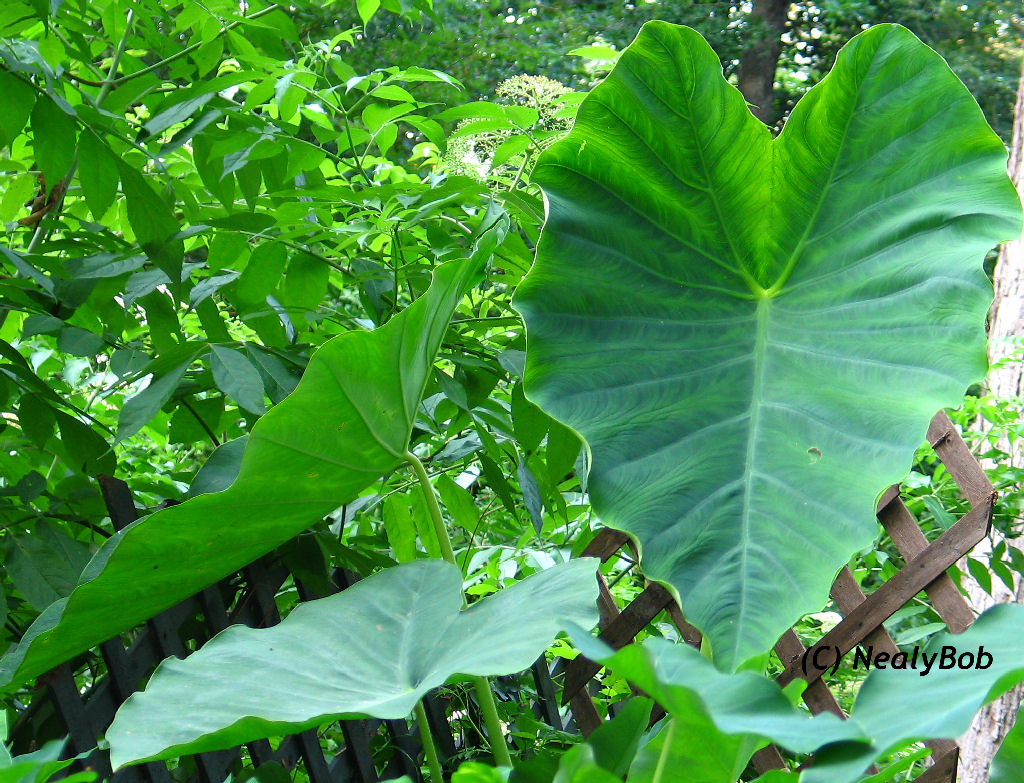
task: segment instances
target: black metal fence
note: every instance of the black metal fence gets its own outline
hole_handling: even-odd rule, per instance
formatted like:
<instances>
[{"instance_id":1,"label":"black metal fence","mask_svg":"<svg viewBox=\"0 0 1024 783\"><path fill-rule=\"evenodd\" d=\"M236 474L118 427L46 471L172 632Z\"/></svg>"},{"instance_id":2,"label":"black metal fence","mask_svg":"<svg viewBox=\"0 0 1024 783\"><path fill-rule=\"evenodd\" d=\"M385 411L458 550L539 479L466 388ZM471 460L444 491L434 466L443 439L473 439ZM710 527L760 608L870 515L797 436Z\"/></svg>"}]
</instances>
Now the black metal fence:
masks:
<instances>
[{"instance_id":1,"label":"black metal fence","mask_svg":"<svg viewBox=\"0 0 1024 783\"><path fill-rule=\"evenodd\" d=\"M134 692L140 689L160 661L170 656L183 657L232 623L264 628L281 621L275 597L291 575L301 600L320 598L279 560L267 557L250 564L243 571L208 588L151 619L128 640L120 637L106 641L97 648L105 669L89 688L80 691L74 671L97 657L91 652L53 670L38 680L47 692L37 694L30 707L12 727L11 738L16 748L67 735L66 758L95 749L120 705ZM311 783L371 783L405 775L418 782L422 751L418 727L405 720L341 720L332 727L342 740L323 744L317 731L309 730L284 738L275 748L265 739L225 751L202 753L187 758L172 772L165 763L156 762L125 768L112 775L107 752L97 749L81 764L97 771L102 779L122 783L221 783L243 757L256 767L275 761L290 771L301 763ZM435 691L425 699L426 714L442 761L483 746L483 738L465 732L453 733L449 703ZM98 480L114 527L119 530L139 518L129 487L122 481L104 475ZM533 712L554 728L563 729L554 683L542 656L531 669L537 695ZM333 570L329 592L337 592L354 584L360 576L344 569ZM336 753L323 749L337 744Z\"/></svg>"}]
</instances>

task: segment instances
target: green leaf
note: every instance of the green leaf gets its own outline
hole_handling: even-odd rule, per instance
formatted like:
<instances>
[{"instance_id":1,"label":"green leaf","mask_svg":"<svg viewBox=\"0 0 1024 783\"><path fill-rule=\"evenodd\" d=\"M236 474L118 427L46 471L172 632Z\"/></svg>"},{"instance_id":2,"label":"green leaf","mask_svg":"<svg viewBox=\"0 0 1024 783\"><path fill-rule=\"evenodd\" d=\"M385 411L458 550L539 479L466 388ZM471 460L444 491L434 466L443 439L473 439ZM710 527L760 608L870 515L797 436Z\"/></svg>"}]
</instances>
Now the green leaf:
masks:
<instances>
[{"instance_id":1,"label":"green leaf","mask_svg":"<svg viewBox=\"0 0 1024 783\"><path fill-rule=\"evenodd\" d=\"M750 114L740 93L722 78L720 61L701 36L691 29L649 22L609 75L582 103L573 131L540 157L534 176L547 195L548 215L535 264L514 298L529 330L526 396L587 439L592 453L591 500L601 521L639 539L646 576L668 583L679 594L686 617L706 634L717 664L729 670L766 651L798 617L823 605L836 570L877 536L874 506L878 493L904 476L936 410L959 404L966 387L986 374L985 319L993 295L981 263L992 245L1021 231L1020 202L1005 172L1006 152L976 104L942 59L902 27L879 24L844 47L832 72L800 101L777 140Z\"/></svg>"},{"instance_id":2,"label":"green leaf","mask_svg":"<svg viewBox=\"0 0 1024 783\"><path fill-rule=\"evenodd\" d=\"M87 548L56 527L44 521L36 521L31 534L9 536L7 540L5 567L15 586L29 604L40 611L71 592L90 556Z\"/></svg>"},{"instance_id":3,"label":"green leaf","mask_svg":"<svg viewBox=\"0 0 1024 783\"><path fill-rule=\"evenodd\" d=\"M120 179L116 157L102 141L91 132L84 132L79 139L78 174L84 198L95 220L100 221L116 197L117 187Z\"/></svg>"},{"instance_id":4,"label":"green leaf","mask_svg":"<svg viewBox=\"0 0 1024 783\"><path fill-rule=\"evenodd\" d=\"M139 245L150 259L173 281L180 281L184 248L182 239L171 239L180 232L180 226L167 202L152 189L141 173L123 160L117 159L121 182L126 201L128 220Z\"/></svg>"},{"instance_id":5,"label":"green leaf","mask_svg":"<svg viewBox=\"0 0 1024 783\"><path fill-rule=\"evenodd\" d=\"M968 557L967 562L968 570L972 576L983 590L990 595L992 594L992 575L984 563L974 558Z\"/></svg>"},{"instance_id":6,"label":"green leaf","mask_svg":"<svg viewBox=\"0 0 1024 783\"><path fill-rule=\"evenodd\" d=\"M259 373L250 360L240 352L219 345L211 345L210 361L214 382L219 389L234 400L242 407L261 417L266 411L263 383Z\"/></svg>"},{"instance_id":7,"label":"green leaf","mask_svg":"<svg viewBox=\"0 0 1024 783\"><path fill-rule=\"evenodd\" d=\"M450 262L436 268L432 285L420 298L378 330L348 332L325 343L313 356L295 392L255 423L246 445L238 479L225 491L197 496L180 505L166 508L125 529L107 542L89 564L78 587L65 601L50 606L25 633L20 644L0 659L0 690L16 686L82 651L154 615L261 556L355 498L369 484L402 464L418 406L436 354L454 309L490 254L494 232L487 232L470 260ZM145 417L134 415L133 426Z\"/></svg>"},{"instance_id":8,"label":"green leaf","mask_svg":"<svg viewBox=\"0 0 1024 783\"><path fill-rule=\"evenodd\" d=\"M167 434L169 442L191 445L209 439L209 431L217 432L220 428L221 417L224 412L224 399L217 396L209 396L204 399L190 398L187 407L183 404L175 407L169 419Z\"/></svg>"},{"instance_id":9,"label":"green leaf","mask_svg":"<svg viewBox=\"0 0 1024 783\"><path fill-rule=\"evenodd\" d=\"M553 422L548 435L545 455L549 481L556 486L563 481L568 473L574 470L577 460L581 455L582 445L578 436L572 430L557 422Z\"/></svg>"},{"instance_id":10,"label":"green leaf","mask_svg":"<svg viewBox=\"0 0 1024 783\"><path fill-rule=\"evenodd\" d=\"M420 542L428 557L438 559L442 557L441 547L434 529L430 513L426 506L423 490L416 488L408 497L411 508L410 517L414 526Z\"/></svg>"},{"instance_id":11,"label":"green leaf","mask_svg":"<svg viewBox=\"0 0 1024 783\"><path fill-rule=\"evenodd\" d=\"M396 560L400 562L408 562L416 559L416 545L417 531L409 511L407 498L403 495L390 495L383 500L381 512L388 541L391 545Z\"/></svg>"},{"instance_id":12,"label":"green leaf","mask_svg":"<svg viewBox=\"0 0 1024 783\"><path fill-rule=\"evenodd\" d=\"M216 93L212 92L203 92L203 93L177 103L162 111L147 121L142 128L150 135L158 134L174 125L179 124L189 117L199 108L205 105Z\"/></svg>"},{"instance_id":13,"label":"green leaf","mask_svg":"<svg viewBox=\"0 0 1024 783\"><path fill-rule=\"evenodd\" d=\"M107 733L113 767L229 747L260 738L293 733L344 717L365 716L395 719L407 717L421 697L456 674L484 676L510 674L529 667L567 621L590 627L597 621L595 559L574 560L536 574L462 611L462 571L442 561L420 561L387 569L334 596L301 604L278 626L262 630L236 626L220 634L184 661L169 658L160 665L143 693L136 693L122 706Z\"/></svg>"},{"instance_id":14,"label":"green leaf","mask_svg":"<svg viewBox=\"0 0 1024 783\"><path fill-rule=\"evenodd\" d=\"M18 418L20 427L27 438L37 446L42 449L53 434L55 425L55 419L53 409L36 394L26 394L21 397L18 408Z\"/></svg>"},{"instance_id":15,"label":"green leaf","mask_svg":"<svg viewBox=\"0 0 1024 783\"><path fill-rule=\"evenodd\" d=\"M709 722L698 701L694 699L690 712L673 715L659 727L659 731L638 752L629 769L629 783L660 783L665 770L686 769L688 783L736 783L758 743L757 738L729 736L715 729Z\"/></svg>"},{"instance_id":16,"label":"green leaf","mask_svg":"<svg viewBox=\"0 0 1024 783\"><path fill-rule=\"evenodd\" d=\"M68 467L87 476L94 476L99 473L112 474L116 471L116 459L112 449L105 439L89 426L62 412L55 411L57 422Z\"/></svg>"},{"instance_id":17,"label":"green leaf","mask_svg":"<svg viewBox=\"0 0 1024 783\"><path fill-rule=\"evenodd\" d=\"M37 471L33 470L23 476L15 485L15 491L23 503L30 503L34 501L42 495L46 488L47 482L45 477Z\"/></svg>"},{"instance_id":18,"label":"green leaf","mask_svg":"<svg viewBox=\"0 0 1024 783\"><path fill-rule=\"evenodd\" d=\"M592 45L573 49L567 52L568 55L581 57L585 59L603 61L615 61L622 53L608 46Z\"/></svg>"},{"instance_id":19,"label":"green leaf","mask_svg":"<svg viewBox=\"0 0 1024 783\"><path fill-rule=\"evenodd\" d=\"M146 257L141 254L99 253L91 256L76 258L71 258L65 261L65 268L69 276L76 279L100 279L118 277L126 273L136 271L145 265ZM116 175L114 182L115 191L117 180ZM81 172L82 161L78 166Z\"/></svg>"},{"instance_id":20,"label":"green leaf","mask_svg":"<svg viewBox=\"0 0 1024 783\"><path fill-rule=\"evenodd\" d=\"M236 297L240 303L265 307L266 296L274 291L278 282L283 276L286 259L285 247L277 241L258 245L235 285Z\"/></svg>"},{"instance_id":21,"label":"green leaf","mask_svg":"<svg viewBox=\"0 0 1024 783\"><path fill-rule=\"evenodd\" d=\"M1013 727L1005 737L992 761L990 772L990 783L1018 783L1024 779L1024 723L1021 719L1021 713L1018 713Z\"/></svg>"},{"instance_id":22,"label":"green leaf","mask_svg":"<svg viewBox=\"0 0 1024 783\"><path fill-rule=\"evenodd\" d=\"M359 16L363 24L366 25L380 7L380 0L356 0L356 4Z\"/></svg>"},{"instance_id":23,"label":"green leaf","mask_svg":"<svg viewBox=\"0 0 1024 783\"><path fill-rule=\"evenodd\" d=\"M511 396L511 413L516 440L524 451L530 453L537 449L547 433L552 422L549 416L528 400L524 395L522 384L518 382L513 388Z\"/></svg>"},{"instance_id":24,"label":"green leaf","mask_svg":"<svg viewBox=\"0 0 1024 783\"><path fill-rule=\"evenodd\" d=\"M552 783L620 783L621 779L604 769L597 763L593 748L588 744L579 744L570 749L561 757L558 769Z\"/></svg>"},{"instance_id":25,"label":"green leaf","mask_svg":"<svg viewBox=\"0 0 1024 783\"><path fill-rule=\"evenodd\" d=\"M188 495L192 497L202 494L220 492L229 488L236 479L240 471L244 450L249 436L245 435L222 444L216 448L214 452L197 473L190 485Z\"/></svg>"},{"instance_id":26,"label":"green leaf","mask_svg":"<svg viewBox=\"0 0 1024 783\"><path fill-rule=\"evenodd\" d=\"M952 526L956 521L956 517L944 508L940 500L936 497L932 495L927 495L922 498L925 506L932 516L935 521L945 530Z\"/></svg>"},{"instance_id":27,"label":"green leaf","mask_svg":"<svg viewBox=\"0 0 1024 783\"><path fill-rule=\"evenodd\" d=\"M86 756L92 751L65 759L61 758L65 740L55 740L47 743L38 750L11 758L9 754L0 763L0 783L44 783L49 780L58 772ZM91 770L71 774L61 778L64 783L87 783L96 779L97 773Z\"/></svg>"},{"instance_id":28,"label":"green leaf","mask_svg":"<svg viewBox=\"0 0 1024 783\"><path fill-rule=\"evenodd\" d=\"M25 204L31 201L38 187L36 178L29 173L24 173L20 175L8 176L6 188L0 201L0 221L7 222L13 221L21 215L26 208ZM2 81L2 72L0 72L0 81Z\"/></svg>"},{"instance_id":29,"label":"green leaf","mask_svg":"<svg viewBox=\"0 0 1024 783\"><path fill-rule=\"evenodd\" d=\"M33 147L36 159L36 165L43 174L48 192L52 190L68 173L75 158L76 140L76 129L74 121L48 97L41 96L36 101L31 114L31 123L33 135Z\"/></svg>"},{"instance_id":30,"label":"green leaf","mask_svg":"<svg viewBox=\"0 0 1024 783\"><path fill-rule=\"evenodd\" d=\"M235 270L230 270L222 274L205 278L196 284L189 293L189 302L192 307L196 308L205 300L221 289L224 286L235 280L241 274Z\"/></svg>"},{"instance_id":31,"label":"green leaf","mask_svg":"<svg viewBox=\"0 0 1024 783\"><path fill-rule=\"evenodd\" d=\"M293 391L297 384L298 379L290 373L284 363L274 355L262 350L249 346L246 351L254 365L260 373L269 397L276 404Z\"/></svg>"},{"instance_id":32,"label":"green leaf","mask_svg":"<svg viewBox=\"0 0 1024 783\"><path fill-rule=\"evenodd\" d=\"M170 398L181 382L191 362L191 358L158 378L153 378L146 388L125 402L119 415L116 439L119 442L136 433L150 421Z\"/></svg>"},{"instance_id":33,"label":"green leaf","mask_svg":"<svg viewBox=\"0 0 1024 783\"><path fill-rule=\"evenodd\" d=\"M534 528L539 536L543 527L543 513L541 492L537 480L524 460L518 464L517 475L525 506Z\"/></svg>"},{"instance_id":34,"label":"green leaf","mask_svg":"<svg viewBox=\"0 0 1024 783\"><path fill-rule=\"evenodd\" d=\"M0 132L4 133L0 142L0 146L10 145L23 129L33 110L36 100L36 94L31 85L4 70L0 70L0 106L4 106L4 111L0 113Z\"/></svg>"},{"instance_id":35,"label":"green leaf","mask_svg":"<svg viewBox=\"0 0 1024 783\"><path fill-rule=\"evenodd\" d=\"M456 483L449 475L443 473L435 479L435 486L447 511L451 516L454 523L470 534L474 534L480 521L480 513L471 494Z\"/></svg>"},{"instance_id":36,"label":"green leaf","mask_svg":"<svg viewBox=\"0 0 1024 783\"><path fill-rule=\"evenodd\" d=\"M244 770L234 779L239 783L245 783L248 781L255 781L255 783L291 783L292 779L290 772L278 762L263 762L258 768Z\"/></svg>"},{"instance_id":37,"label":"green leaf","mask_svg":"<svg viewBox=\"0 0 1024 783\"><path fill-rule=\"evenodd\" d=\"M283 303L288 307L311 311L316 311L328 288L330 268L325 261L307 253L299 252L290 258L285 278Z\"/></svg>"},{"instance_id":38,"label":"green leaf","mask_svg":"<svg viewBox=\"0 0 1024 783\"><path fill-rule=\"evenodd\" d=\"M59 331L57 344L60 351L78 357L93 357L100 352L105 343L101 336L82 328L73 326L65 326Z\"/></svg>"},{"instance_id":39,"label":"green leaf","mask_svg":"<svg viewBox=\"0 0 1024 783\"><path fill-rule=\"evenodd\" d=\"M591 733L587 739L587 743L593 749L595 760L599 766L621 779L625 777L642 739L647 731L651 715L653 703L650 699L637 697L629 700L610 721L605 722Z\"/></svg>"},{"instance_id":40,"label":"green leaf","mask_svg":"<svg viewBox=\"0 0 1024 783\"><path fill-rule=\"evenodd\" d=\"M509 768L496 768L477 762L463 762L458 770L454 772L451 779L452 783L506 783L509 779Z\"/></svg>"}]
</instances>

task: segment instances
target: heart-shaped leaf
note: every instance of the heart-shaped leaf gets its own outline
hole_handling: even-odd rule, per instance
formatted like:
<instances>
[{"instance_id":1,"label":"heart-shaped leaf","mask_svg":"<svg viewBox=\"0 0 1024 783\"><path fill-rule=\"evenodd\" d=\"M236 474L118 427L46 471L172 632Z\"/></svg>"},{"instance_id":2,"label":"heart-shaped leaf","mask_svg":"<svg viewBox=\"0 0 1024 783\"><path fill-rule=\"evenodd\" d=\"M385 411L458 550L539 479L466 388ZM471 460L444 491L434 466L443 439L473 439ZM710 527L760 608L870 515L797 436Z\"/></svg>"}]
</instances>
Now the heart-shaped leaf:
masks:
<instances>
[{"instance_id":1,"label":"heart-shaped leaf","mask_svg":"<svg viewBox=\"0 0 1024 783\"><path fill-rule=\"evenodd\" d=\"M604 82L583 101L573 131L541 156L534 175L547 195L548 215L534 267L514 299L528 328L527 396L584 436L592 449L591 499L604 524L632 533L642 546L645 573L677 590L688 619L705 632L718 665L730 670L767 649L799 615L821 607L837 569L875 537L874 502L880 491L903 477L935 411L959 402L966 387L985 375L985 318L993 294L981 264L989 247L1020 232L1020 204L1005 171L1006 153L971 96L940 58L901 26L881 25L857 36L839 55L834 71L800 101L777 140L750 114L739 92L724 80L717 56L694 30L656 22L647 24Z\"/></svg>"},{"instance_id":2,"label":"heart-shaped leaf","mask_svg":"<svg viewBox=\"0 0 1024 783\"><path fill-rule=\"evenodd\" d=\"M421 395L453 311L494 247L494 229L482 235L473 258L438 266L429 290L384 326L371 332L349 332L327 342L314 354L296 391L256 422L245 445L238 477L226 490L196 497L158 512L130 526L108 540L90 562L71 595L49 606L0 662L0 688L15 686L181 601L273 549L357 496L371 482L402 464Z\"/></svg>"},{"instance_id":3,"label":"heart-shaped leaf","mask_svg":"<svg viewBox=\"0 0 1024 783\"><path fill-rule=\"evenodd\" d=\"M334 719L359 715L393 719L407 716L421 697L456 674L485 676L508 674L528 668L567 621L589 627L597 622L596 560L582 558L542 571L462 611L462 576L459 568L440 561L419 561L392 568L368 578L337 595L300 605L279 625L263 630L233 625L184 661L170 657L159 666L144 692L134 694L124 703L107 733L113 768L144 760L172 758L184 754L231 747L259 738L297 732Z\"/></svg>"}]
</instances>

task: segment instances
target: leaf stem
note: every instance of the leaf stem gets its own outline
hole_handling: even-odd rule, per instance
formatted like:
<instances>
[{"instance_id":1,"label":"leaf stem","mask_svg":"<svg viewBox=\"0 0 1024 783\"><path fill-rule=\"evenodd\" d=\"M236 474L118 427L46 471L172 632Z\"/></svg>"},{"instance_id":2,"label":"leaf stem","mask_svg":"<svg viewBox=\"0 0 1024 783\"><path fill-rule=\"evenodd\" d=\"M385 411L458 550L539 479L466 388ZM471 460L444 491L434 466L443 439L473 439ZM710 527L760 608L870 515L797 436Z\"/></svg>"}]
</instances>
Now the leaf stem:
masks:
<instances>
[{"instance_id":1,"label":"leaf stem","mask_svg":"<svg viewBox=\"0 0 1024 783\"><path fill-rule=\"evenodd\" d=\"M188 401L187 397L183 397L180 401L183 405L195 419L207 435L215 448L217 448L222 444L210 427L202 418L195 409Z\"/></svg>"},{"instance_id":2,"label":"leaf stem","mask_svg":"<svg viewBox=\"0 0 1024 783\"><path fill-rule=\"evenodd\" d=\"M435 743L431 734L422 698L415 705L414 713L431 778L431 783L445 783ZM420 482L428 496L432 496L433 492L428 478ZM416 458L407 451L406 457L416 461L422 471L424 467Z\"/></svg>"},{"instance_id":3,"label":"leaf stem","mask_svg":"<svg viewBox=\"0 0 1024 783\"><path fill-rule=\"evenodd\" d=\"M475 677L474 684L477 698L486 726L490 747L496 766L512 767L511 757L504 737L493 693L486 677ZM404 456L413 469L423 492L443 558L452 565L457 565L452 546L434 490L424 466L417 456L407 449Z\"/></svg>"},{"instance_id":4,"label":"leaf stem","mask_svg":"<svg viewBox=\"0 0 1024 783\"><path fill-rule=\"evenodd\" d=\"M422 700L416 703L415 715L430 774L431 783L443 783L444 778L437 751L430 730L425 709Z\"/></svg>"},{"instance_id":5,"label":"leaf stem","mask_svg":"<svg viewBox=\"0 0 1024 783\"><path fill-rule=\"evenodd\" d=\"M497 767L512 767L512 761L504 736L493 693L487 677L478 677L473 680L478 702L486 725L490 747Z\"/></svg>"},{"instance_id":6,"label":"leaf stem","mask_svg":"<svg viewBox=\"0 0 1024 783\"><path fill-rule=\"evenodd\" d=\"M424 495L428 511L432 521L435 534L444 560L452 564L457 565L452 546L434 490L423 463L410 451L406 449L404 456L413 469Z\"/></svg>"}]
</instances>

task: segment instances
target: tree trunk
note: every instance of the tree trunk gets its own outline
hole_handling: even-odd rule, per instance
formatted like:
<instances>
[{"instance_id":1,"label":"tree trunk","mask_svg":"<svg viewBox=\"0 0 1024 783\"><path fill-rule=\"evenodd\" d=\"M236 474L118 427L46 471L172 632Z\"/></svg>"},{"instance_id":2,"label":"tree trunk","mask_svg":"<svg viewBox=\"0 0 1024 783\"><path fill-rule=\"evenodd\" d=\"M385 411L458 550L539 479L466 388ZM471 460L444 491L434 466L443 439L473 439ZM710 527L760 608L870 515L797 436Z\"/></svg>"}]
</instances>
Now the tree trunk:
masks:
<instances>
[{"instance_id":1,"label":"tree trunk","mask_svg":"<svg viewBox=\"0 0 1024 783\"><path fill-rule=\"evenodd\" d=\"M989 330L990 344L990 359L992 363L1012 353L1014 346L1008 338L1024 335L1024 237L1004 243L1001 247L994 275L995 299L991 313ZM1010 175L1019 192L1024 192L1024 70L1018 87L1009 170ZM1019 362L1010 362L991 373L989 379L989 392L998 397L1024 397L1024 366Z\"/></svg>"},{"instance_id":2,"label":"tree trunk","mask_svg":"<svg viewBox=\"0 0 1024 783\"><path fill-rule=\"evenodd\" d=\"M781 36L785 29L790 2L786 0L752 0L752 14L757 23L757 34L742 54L738 68L738 88L751 105L751 112L759 119L769 125L776 120L773 105L775 76L782 45Z\"/></svg>"},{"instance_id":3,"label":"tree trunk","mask_svg":"<svg viewBox=\"0 0 1024 783\"><path fill-rule=\"evenodd\" d=\"M1014 346L1010 338L1024 334L1024 237L1001 245L994 275L995 297L989 323L989 357L992 364L1014 352ZM1014 723L1024 695L1024 688L1018 686L982 709L961 739L960 783L988 783L990 764L1004 737ZM1024 69L1017 94L1009 173L1019 192L1024 192ZM988 391L996 397L1021 397L1024 390L1024 362L1013 361L991 370L988 381ZM1024 585L1018 577L1016 591L1012 593L997 579L993 580L994 598L986 595L972 579L967 591L975 610L982 610L998 602L1024 602ZM1021 449L1018 445L1015 454L1009 443L1001 443L1000 448L1009 453L1015 464L1020 464ZM1019 545L1018 541L1007 541L1007 545Z\"/></svg>"}]
</instances>

